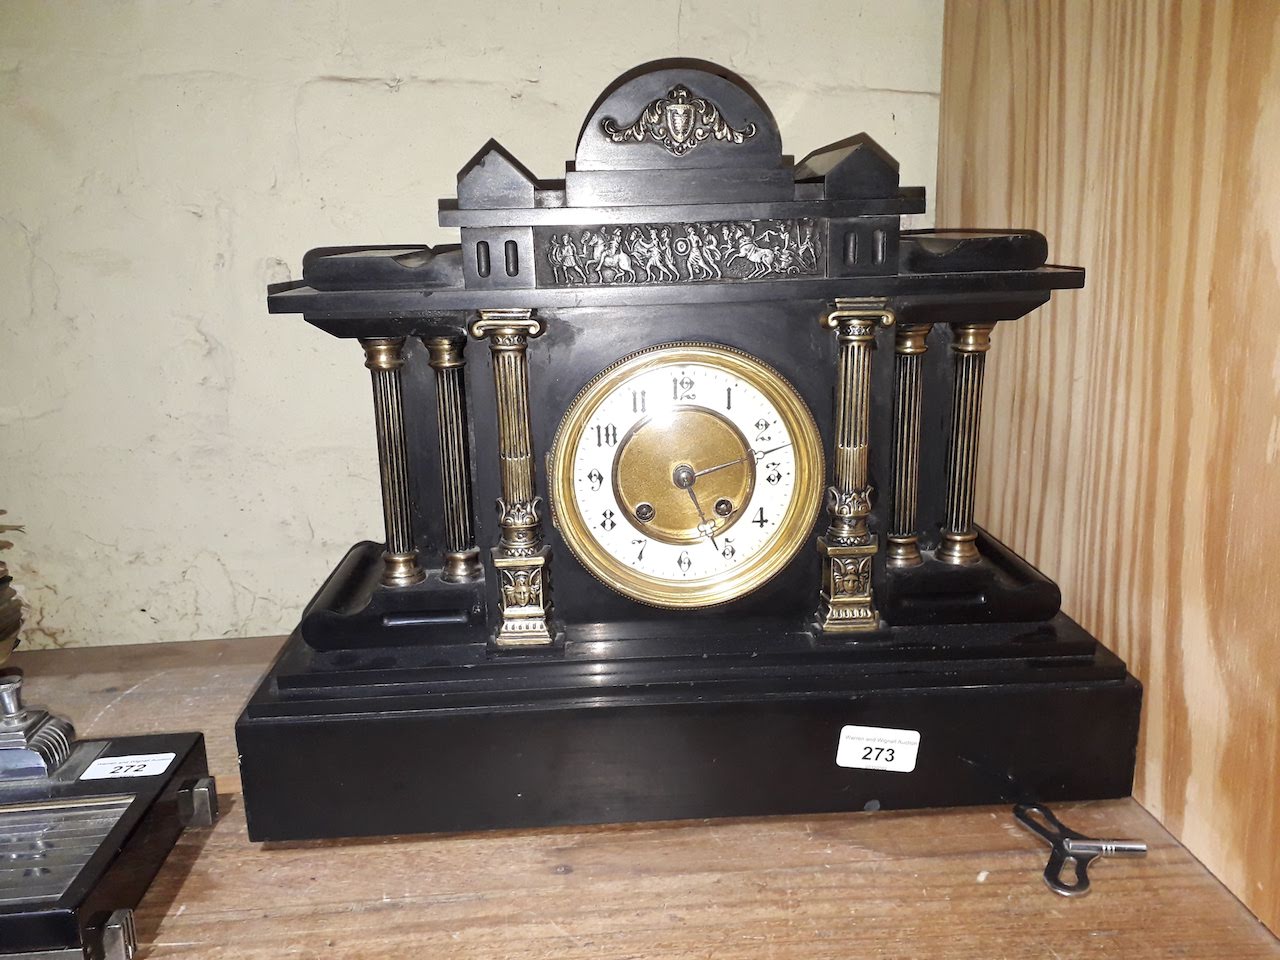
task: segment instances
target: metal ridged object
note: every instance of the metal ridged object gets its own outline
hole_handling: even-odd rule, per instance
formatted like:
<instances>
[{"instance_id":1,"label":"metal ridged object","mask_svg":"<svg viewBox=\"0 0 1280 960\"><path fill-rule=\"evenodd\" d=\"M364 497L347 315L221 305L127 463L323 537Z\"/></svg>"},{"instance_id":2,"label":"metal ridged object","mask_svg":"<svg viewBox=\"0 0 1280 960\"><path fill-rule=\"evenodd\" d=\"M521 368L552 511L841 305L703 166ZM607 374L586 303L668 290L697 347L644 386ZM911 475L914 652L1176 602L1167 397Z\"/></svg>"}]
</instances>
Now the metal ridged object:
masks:
<instances>
[{"instance_id":1,"label":"metal ridged object","mask_svg":"<svg viewBox=\"0 0 1280 960\"><path fill-rule=\"evenodd\" d=\"M75 737L75 730L68 721L53 715L43 708L24 706L22 695L22 675L10 672L0 675L0 780L49 776L69 757Z\"/></svg>"},{"instance_id":2,"label":"metal ridged object","mask_svg":"<svg viewBox=\"0 0 1280 960\"><path fill-rule=\"evenodd\" d=\"M499 392L499 419L500 466L504 498L509 504L533 502L534 486L530 418L528 404L528 379L525 352L526 336L492 338L494 376ZM508 546L518 550L522 545L512 542Z\"/></svg>"},{"instance_id":3,"label":"metal ridged object","mask_svg":"<svg viewBox=\"0 0 1280 960\"><path fill-rule=\"evenodd\" d=\"M0 749L0 957L79 960L132 960L138 947L132 912L180 833L187 827L212 825L216 787L208 773L200 734L152 734L139 737L74 743L70 725L37 708L22 708L19 681L10 673L0 690L5 712L0 728L26 725L27 746ZM52 759L72 748L61 773L43 769L40 754ZM3 754L27 754L34 761L25 767L14 764L23 758Z\"/></svg>"},{"instance_id":4,"label":"metal ridged object","mask_svg":"<svg viewBox=\"0 0 1280 960\"><path fill-rule=\"evenodd\" d=\"M528 309L479 310L479 318L471 327L472 336L489 341L495 382L502 498L498 501L501 536L492 561L499 574L499 592L502 620L494 642L500 646L550 645L554 640L548 623L550 607L548 548L543 544L539 499L536 495L528 389L527 341L542 334L544 326Z\"/></svg>"},{"instance_id":5,"label":"metal ridged object","mask_svg":"<svg viewBox=\"0 0 1280 960\"><path fill-rule=\"evenodd\" d=\"M871 579L873 558L877 550L877 540L868 527L871 493L868 471L872 355L877 324L891 325L895 314L880 300L836 300L836 307L822 319L826 326L837 331L838 354L837 359L833 486L829 489L828 510L830 521L826 534L819 539L818 548L823 560L823 578L817 624L826 633L848 633L875 630L880 620L874 604Z\"/></svg>"},{"instance_id":6,"label":"metal ridged object","mask_svg":"<svg viewBox=\"0 0 1280 960\"><path fill-rule=\"evenodd\" d=\"M917 535L917 520L921 419L921 370L931 324L898 328L895 339L895 397L893 455L892 524L886 551L889 565L899 567L915 566L921 563Z\"/></svg>"},{"instance_id":7,"label":"metal ridged object","mask_svg":"<svg viewBox=\"0 0 1280 960\"><path fill-rule=\"evenodd\" d=\"M952 400L952 416L948 450L946 507L942 538L937 553L938 559L957 564L977 563L980 559L973 522L976 474L985 356L990 347L990 334L995 324L954 324L951 348L955 355L955 376Z\"/></svg>"},{"instance_id":8,"label":"metal ridged object","mask_svg":"<svg viewBox=\"0 0 1280 960\"><path fill-rule=\"evenodd\" d=\"M28 748L35 751L43 758L48 769L55 770L69 757L76 732L70 723L55 716L50 717L30 735Z\"/></svg>"},{"instance_id":9,"label":"metal ridged object","mask_svg":"<svg viewBox=\"0 0 1280 960\"><path fill-rule=\"evenodd\" d=\"M399 587L421 582L426 576L418 561L411 525L407 459L399 369L403 366L403 338L360 339L366 355L365 366L371 371L386 539L385 566L382 581L385 586Z\"/></svg>"},{"instance_id":10,"label":"metal ridged object","mask_svg":"<svg viewBox=\"0 0 1280 960\"><path fill-rule=\"evenodd\" d=\"M80 801L46 802L0 806L0 900L9 903L29 903L55 899L62 896L100 846L132 801L132 795L113 795Z\"/></svg>"},{"instance_id":11,"label":"metal ridged object","mask_svg":"<svg viewBox=\"0 0 1280 960\"><path fill-rule=\"evenodd\" d=\"M437 420L440 447L442 492L445 533L442 579L449 582L459 582L477 579L481 573L472 515L471 465L469 457L465 378L464 337L433 337L423 339L429 351L429 362L436 375Z\"/></svg>"}]
</instances>

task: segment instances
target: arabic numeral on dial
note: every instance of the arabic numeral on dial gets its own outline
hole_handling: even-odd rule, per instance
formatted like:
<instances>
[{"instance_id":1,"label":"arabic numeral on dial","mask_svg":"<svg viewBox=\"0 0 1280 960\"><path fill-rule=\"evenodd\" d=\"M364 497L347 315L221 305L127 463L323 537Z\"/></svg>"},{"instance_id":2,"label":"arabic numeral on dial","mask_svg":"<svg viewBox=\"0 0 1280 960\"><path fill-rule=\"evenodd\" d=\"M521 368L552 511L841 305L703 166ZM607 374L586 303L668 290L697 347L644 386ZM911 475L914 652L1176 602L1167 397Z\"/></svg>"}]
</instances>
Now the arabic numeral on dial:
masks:
<instances>
[{"instance_id":1,"label":"arabic numeral on dial","mask_svg":"<svg viewBox=\"0 0 1280 960\"><path fill-rule=\"evenodd\" d=\"M632 547L639 546L639 550L637 554L634 562L638 563L642 561L643 557L648 541L643 539L634 539L630 541Z\"/></svg>"},{"instance_id":2,"label":"arabic numeral on dial","mask_svg":"<svg viewBox=\"0 0 1280 960\"><path fill-rule=\"evenodd\" d=\"M777 462L770 462L765 464L765 468L768 472L765 477L766 482L772 486L776 486L783 478L781 471L781 465Z\"/></svg>"},{"instance_id":3,"label":"arabic numeral on dial","mask_svg":"<svg viewBox=\"0 0 1280 960\"><path fill-rule=\"evenodd\" d=\"M692 561L687 550L681 552L677 560L677 565L682 574L687 574L692 565Z\"/></svg>"},{"instance_id":4,"label":"arabic numeral on dial","mask_svg":"<svg viewBox=\"0 0 1280 960\"><path fill-rule=\"evenodd\" d=\"M599 526L606 531L611 531L617 526L614 511L610 509L605 509L602 513L602 519Z\"/></svg>"},{"instance_id":5,"label":"arabic numeral on dial","mask_svg":"<svg viewBox=\"0 0 1280 960\"><path fill-rule=\"evenodd\" d=\"M616 425L612 424L596 426L597 442L597 447L602 447L607 446L611 447L616 445L618 441L618 433Z\"/></svg>"},{"instance_id":6,"label":"arabic numeral on dial","mask_svg":"<svg viewBox=\"0 0 1280 960\"><path fill-rule=\"evenodd\" d=\"M766 525L771 522L766 518L763 505L757 511L755 516L751 522L762 528Z\"/></svg>"},{"instance_id":7,"label":"arabic numeral on dial","mask_svg":"<svg viewBox=\"0 0 1280 960\"><path fill-rule=\"evenodd\" d=\"M604 477L597 469L593 468L587 475L586 479L589 481L592 492L598 492L601 488Z\"/></svg>"},{"instance_id":8,"label":"arabic numeral on dial","mask_svg":"<svg viewBox=\"0 0 1280 960\"><path fill-rule=\"evenodd\" d=\"M727 411L732 409L732 393L733 387L731 386L726 388L726 400L725 409Z\"/></svg>"},{"instance_id":9,"label":"arabic numeral on dial","mask_svg":"<svg viewBox=\"0 0 1280 960\"><path fill-rule=\"evenodd\" d=\"M696 399L693 389L695 385L694 380L686 375L677 377L673 377L673 399L677 401L686 400L692 400Z\"/></svg>"},{"instance_id":10,"label":"arabic numeral on dial","mask_svg":"<svg viewBox=\"0 0 1280 960\"><path fill-rule=\"evenodd\" d=\"M646 390L632 390L631 392L633 413L643 413L647 412L646 401Z\"/></svg>"},{"instance_id":11,"label":"arabic numeral on dial","mask_svg":"<svg viewBox=\"0 0 1280 960\"><path fill-rule=\"evenodd\" d=\"M721 552L722 557L727 560L733 560L736 554L736 551L730 538L724 538L724 546Z\"/></svg>"},{"instance_id":12,"label":"arabic numeral on dial","mask_svg":"<svg viewBox=\"0 0 1280 960\"><path fill-rule=\"evenodd\" d=\"M768 420L762 418L756 421L754 425L757 431L755 439L758 442L768 442L771 438L769 431L770 424Z\"/></svg>"}]
</instances>

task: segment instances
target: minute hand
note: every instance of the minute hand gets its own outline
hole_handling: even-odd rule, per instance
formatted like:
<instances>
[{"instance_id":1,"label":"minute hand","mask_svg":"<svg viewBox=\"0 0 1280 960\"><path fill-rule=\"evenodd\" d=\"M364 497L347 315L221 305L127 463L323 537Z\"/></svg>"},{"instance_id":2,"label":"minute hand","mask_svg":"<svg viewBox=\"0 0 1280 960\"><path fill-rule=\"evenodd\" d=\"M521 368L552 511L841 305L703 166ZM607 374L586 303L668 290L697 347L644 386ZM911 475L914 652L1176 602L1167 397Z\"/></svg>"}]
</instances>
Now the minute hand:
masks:
<instances>
[{"instance_id":1,"label":"minute hand","mask_svg":"<svg viewBox=\"0 0 1280 960\"><path fill-rule=\"evenodd\" d=\"M764 451L759 451L749 450L747 454L734 460L695 472L694 477L699 477L746 461L753 458L757 461L771 453L784 448L790 446L792 442L788 442Z\"/></svg>"}]
</instances>

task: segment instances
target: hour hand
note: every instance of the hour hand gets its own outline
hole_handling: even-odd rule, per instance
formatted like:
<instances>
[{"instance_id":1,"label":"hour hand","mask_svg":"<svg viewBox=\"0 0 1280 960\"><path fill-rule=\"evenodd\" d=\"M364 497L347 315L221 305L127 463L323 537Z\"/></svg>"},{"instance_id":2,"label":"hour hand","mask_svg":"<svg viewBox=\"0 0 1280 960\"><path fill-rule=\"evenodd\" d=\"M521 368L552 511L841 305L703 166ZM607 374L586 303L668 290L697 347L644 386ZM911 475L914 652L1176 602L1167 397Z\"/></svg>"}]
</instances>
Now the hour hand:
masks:
<instances>
[{"instance_id":1,"label":"hour hand","mask_svg":"<svg viewBox=\"0 0 1280 960\"><path fill-rule=\"evenodd\" d=\"M715 539L714 532L715 526L714 521L709 521L705 515L695 494L692 486L685 487L694 505L700 519L698 528L699 532L708 537L713 545L717 549L719 549Z\"/></svg>"}]
</instances>

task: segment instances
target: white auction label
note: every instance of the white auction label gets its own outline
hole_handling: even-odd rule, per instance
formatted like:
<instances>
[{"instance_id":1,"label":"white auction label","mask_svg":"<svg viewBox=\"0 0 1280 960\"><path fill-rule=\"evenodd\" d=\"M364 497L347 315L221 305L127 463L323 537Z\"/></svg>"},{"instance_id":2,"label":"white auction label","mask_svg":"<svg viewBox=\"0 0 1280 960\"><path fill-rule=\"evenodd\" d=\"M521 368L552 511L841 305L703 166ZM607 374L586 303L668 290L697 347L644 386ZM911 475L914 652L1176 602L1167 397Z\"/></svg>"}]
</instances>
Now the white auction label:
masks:
<instances>
[{"instance_id":1,"label":"white auction label","mask_svg":"<svg viewBox=\"0 0 1280 960\"><path fill-rule=\"evenodd\" d=\"M156 754L116 756L98 758L91 763L80 776L79 780L96 780L120 778L146 777L158 775L164 772L175 757L174 752Z\"/></svg>"},{"instance_id":2,"label":"white auction label","mask_svg":"<svg viewBox=\"0 0 1280 960\"><path fill-rule=\"evenodd\" d=\"M867 769L897 772L910 772L915 769L920 739L920 732L912 730L853 725L846 725L841 730L836 757L836 765L847 768Z\"/></svg>"}]
</instances>

